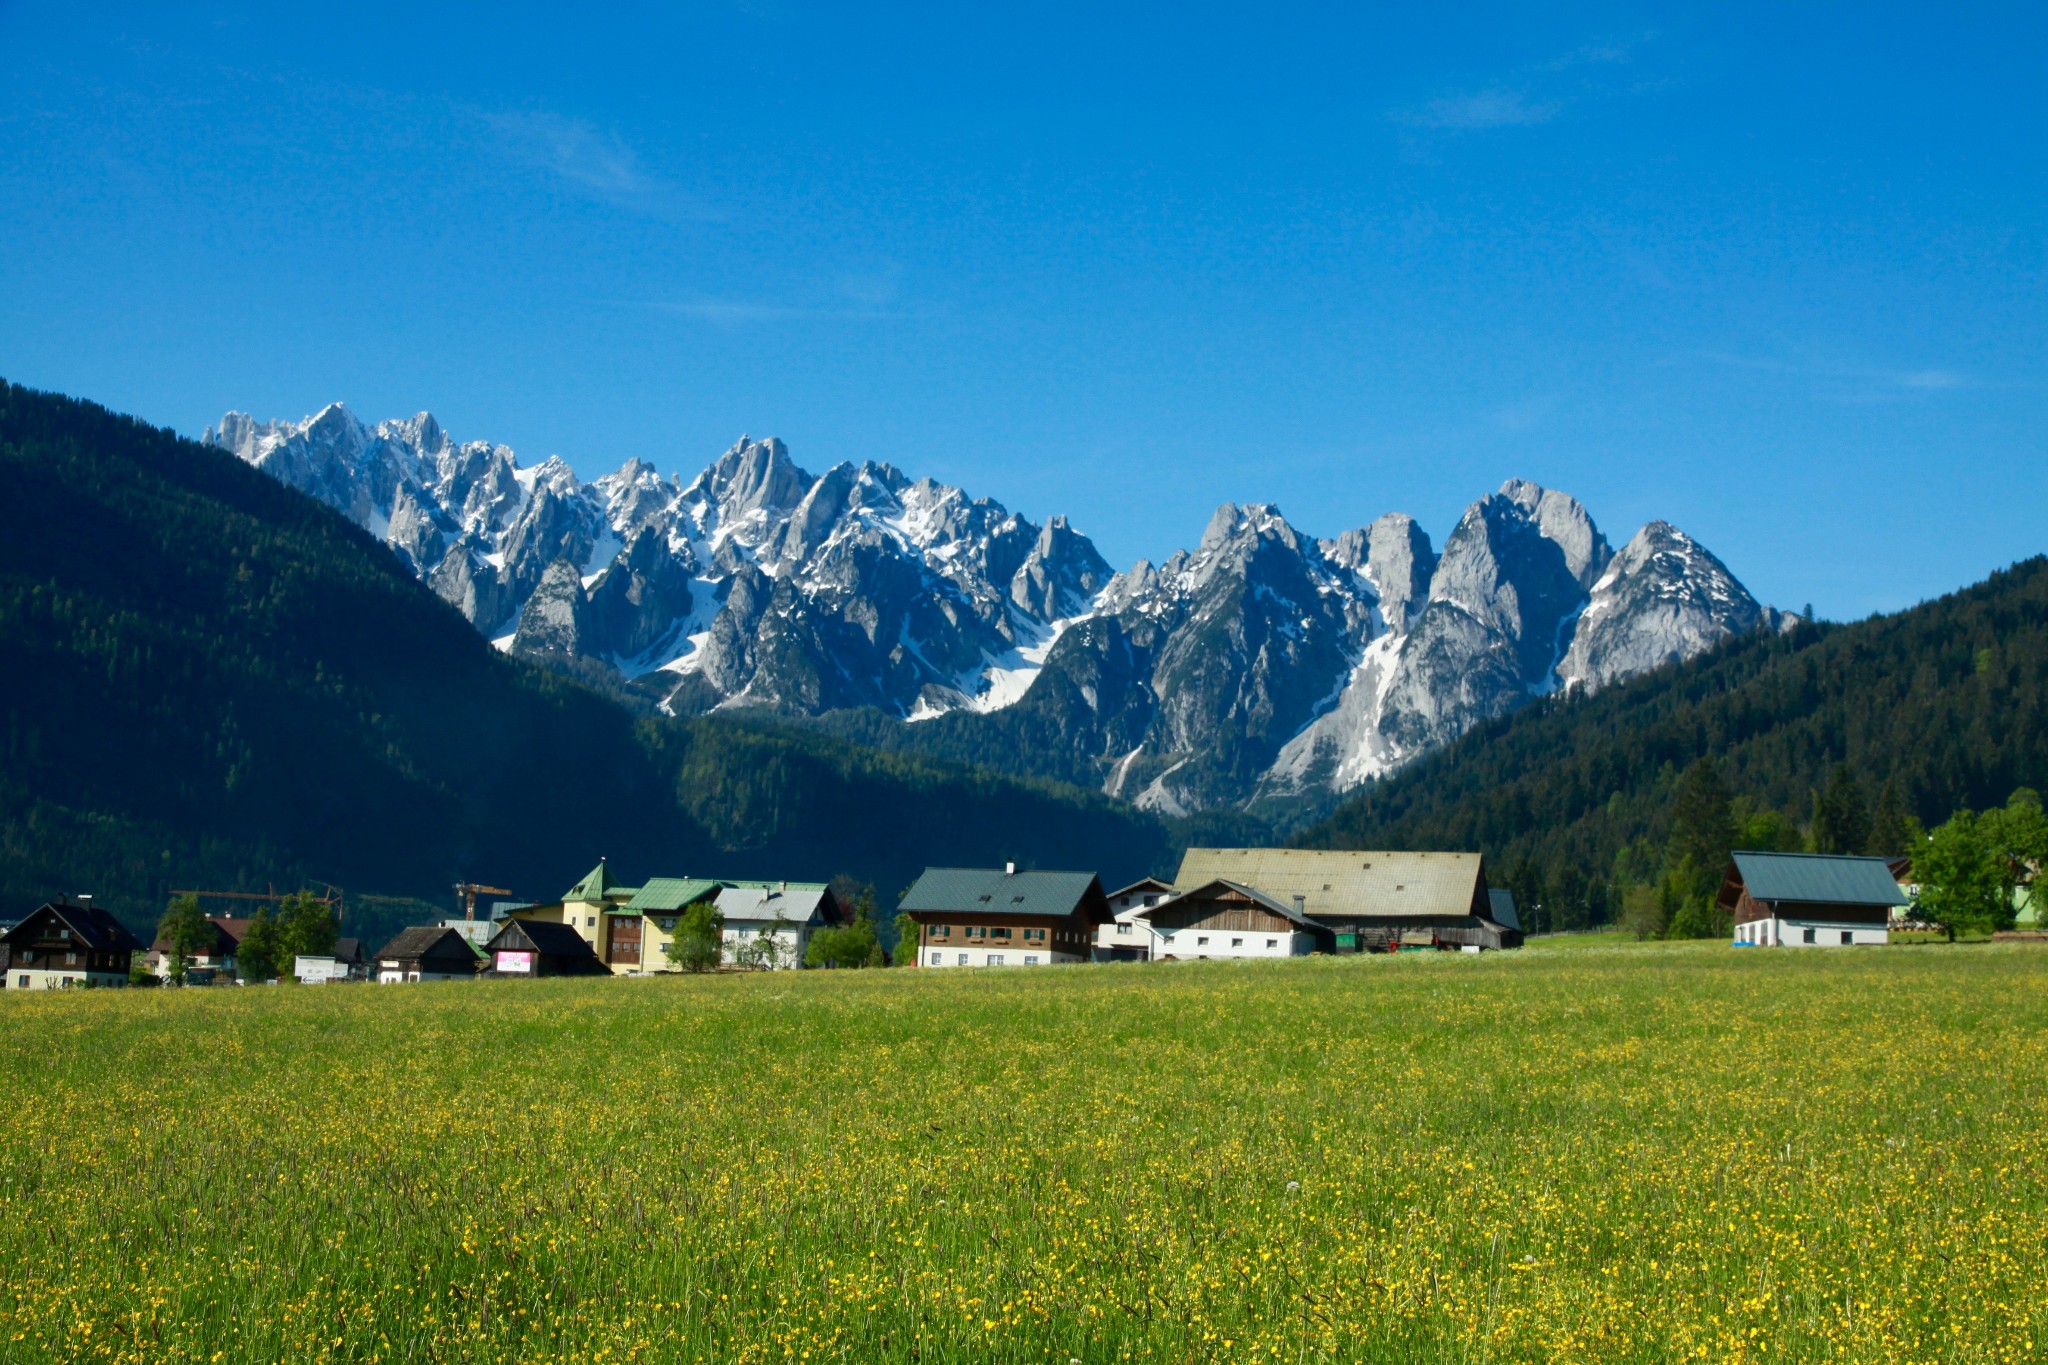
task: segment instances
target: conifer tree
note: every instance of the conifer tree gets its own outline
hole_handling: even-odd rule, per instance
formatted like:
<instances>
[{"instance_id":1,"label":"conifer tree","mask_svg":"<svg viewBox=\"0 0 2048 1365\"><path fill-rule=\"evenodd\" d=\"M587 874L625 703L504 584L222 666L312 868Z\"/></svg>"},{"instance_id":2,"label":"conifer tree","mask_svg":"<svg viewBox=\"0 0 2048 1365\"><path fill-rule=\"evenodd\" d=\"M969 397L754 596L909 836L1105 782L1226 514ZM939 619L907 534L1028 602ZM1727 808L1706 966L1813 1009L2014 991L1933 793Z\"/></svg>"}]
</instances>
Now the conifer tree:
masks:
<instances>
[{"instance_id":1,"label":"conifer tree","mask_svg":"<svg viewBox=\"0 0 2048 1365\"><path fill-rule=\"evenodd\" d=\"M1857 854L1868 845L1871 835L1871 821L1860 783L1845 763L1838 763L1831 772L1825 791L1815 793L1812 838L1815 852L1826 854Z\"/></svg>"},{"instance_id":2,"label":"conifer tree","mask_svg":"<svg viewBox=\"0 0 2048 1365\"><path fill-rule=\"evenodd\" d=\"M1911 834L1895 780L1887 778L1881 787L1865 851L1874 856L1894 858L1911 853Z\"/></svg>"}]
</instances>

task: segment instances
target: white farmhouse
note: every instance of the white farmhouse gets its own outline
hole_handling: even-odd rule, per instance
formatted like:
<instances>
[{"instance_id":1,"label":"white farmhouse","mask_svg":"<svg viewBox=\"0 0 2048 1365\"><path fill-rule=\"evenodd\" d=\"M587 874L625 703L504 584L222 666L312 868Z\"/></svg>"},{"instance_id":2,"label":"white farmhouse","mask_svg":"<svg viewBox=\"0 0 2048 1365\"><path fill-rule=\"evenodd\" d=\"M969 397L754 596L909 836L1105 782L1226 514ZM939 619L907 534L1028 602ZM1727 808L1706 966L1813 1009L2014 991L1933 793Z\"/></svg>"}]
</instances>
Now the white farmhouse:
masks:
<instances>
[{"instance_id":1,"label":"white farmhouse","mask_svg":"<svg viewBox=\"0 0 2048 1365\"><path fill-rule=\"evenodd\" d=\"M730 882L722 884L714 901L723 921L723 957L726 962L744 966L785 969L802 967L813 933L838 922L840 909L826 884L779 882Z\"/></svg>"},{"instance_id":2,"label":"white farmhouse","mask_svg":"<svg viewBox=\"0 0 2048 1365\"><path fill-rule=\"evenodd\" d=\"M1136 912L1158 937L1157 960L1228 958L1280 958L1330 951L1334 938L1332 931L1294 908L1251 887L1223 879L1213 879Z\"/></svg>"},{"instance_id":3,"label":"white farmhouse","mask_svg":"<svg viewBox=\"0 0 2048 1365\"><path fill-rule=\"evenodd\" d=\"M1733 853L1716 904L1733 917L1736 946L1837 947L1886 943L1893 908L1906 903L1906 897L1886 860L1878 857L1748 852Z\"/></svg>"},{"instance_id":4,"label":"white farmhouse","mask_svg":"<svg viewBox=\"0 0 2048 1365\"><path fill-rule=\"evenodd\" d=\"M1108 895L1111 921L1096 927L1095 956L1098 961L1147 961L1157 955L1156 937L1140 912L1174 895L1175 891L1171 884L1156 878L1146 877Z\"/></svg>"}]
</instances>

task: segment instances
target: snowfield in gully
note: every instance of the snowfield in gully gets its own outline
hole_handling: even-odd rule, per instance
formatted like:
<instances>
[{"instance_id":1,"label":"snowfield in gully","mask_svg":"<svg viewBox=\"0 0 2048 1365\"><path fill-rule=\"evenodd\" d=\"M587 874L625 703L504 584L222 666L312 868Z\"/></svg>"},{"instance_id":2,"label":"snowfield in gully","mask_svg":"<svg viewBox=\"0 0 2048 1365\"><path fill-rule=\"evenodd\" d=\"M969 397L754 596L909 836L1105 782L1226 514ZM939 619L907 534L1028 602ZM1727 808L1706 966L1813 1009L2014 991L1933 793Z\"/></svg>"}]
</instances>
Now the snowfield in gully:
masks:
<instances>
[{"instance_id":1,"label":"snowfield in gully","mask_svg":"<svg viewBox=\"0 0 2048 1365\"><path fill-rule=\"evenodd\" d=\"M1487 1360L2028 1361L2047 1353L2048 954L2020 946L1898 948L1835 954L1734 953L1719 944L1567 949L1538 944L1523 952L1025 972L847 972L678 979L55 994L0 1001L0 1053L14 1082L0 1146L0 1355L11 1361L902 1361Z\"/></svg>"}]
</instances>

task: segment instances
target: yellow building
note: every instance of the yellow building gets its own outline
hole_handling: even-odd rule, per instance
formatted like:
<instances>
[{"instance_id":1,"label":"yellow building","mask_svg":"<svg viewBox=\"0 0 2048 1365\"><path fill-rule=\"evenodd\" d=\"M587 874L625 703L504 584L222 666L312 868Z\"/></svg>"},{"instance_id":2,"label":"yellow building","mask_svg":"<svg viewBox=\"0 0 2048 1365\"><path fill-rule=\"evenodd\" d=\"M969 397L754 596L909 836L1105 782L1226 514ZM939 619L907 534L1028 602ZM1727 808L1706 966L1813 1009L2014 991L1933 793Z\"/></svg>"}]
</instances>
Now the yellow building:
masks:
<instances>
[{"instance_id":1,"label":"yellow building","mask_svg":"<svg viewBox=\"0 0 2048 1365\"><path fill-rule=\"evenodd\" d=\"M515 918L567 924L589 943L600 961L620 975L674 970L666 954L685 906L718 892L721 882L686 878L653 878L641 887L622 886L613 879L606 863L601 862L556 902L527 907L514 912Z\"/></svg>"}]
</instances>

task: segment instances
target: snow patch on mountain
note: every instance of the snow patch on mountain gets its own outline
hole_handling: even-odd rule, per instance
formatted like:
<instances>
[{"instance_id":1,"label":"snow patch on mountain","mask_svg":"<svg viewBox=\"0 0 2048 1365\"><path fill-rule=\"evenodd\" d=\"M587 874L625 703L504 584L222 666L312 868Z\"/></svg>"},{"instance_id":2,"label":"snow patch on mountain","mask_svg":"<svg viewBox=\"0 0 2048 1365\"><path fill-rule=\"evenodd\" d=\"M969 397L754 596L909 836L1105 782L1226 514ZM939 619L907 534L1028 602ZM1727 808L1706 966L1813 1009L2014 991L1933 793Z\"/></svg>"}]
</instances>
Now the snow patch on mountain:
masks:
<instances>
[{"instance_id":1,"label":"snow patch on mountain","mask_svg":"<svg viewBox=\"0 0 2048 1365\"><path fill-rule=\"evenodd\" d=\"M1615 554L1583 505L1569 495L1519 478L1470 505L1438 552L1414 519L1394 512L1327 540L1305 536L1272 504L1224 504L1193 549L1113 575L1089 540L1058 515L1039 525L991 501L872 460L806 472L777 439L742 438L687 482L636 458L585 484L559 456L524 467L504 445L453 441L430 414L367 425L336 403L299 422L263 422L232 412L205 439L340 510L385 543L499 648L527 657L594 662L654 688L671 711L760 707L804 715L871 706L909 722L1047 706L1067 770L1160 814L1325 797L1391 772L1481 722L1556 691L1590 690L1789 619L1757 603L1717 558L1672 525L1652 521ZM1025 772L1043 755L1016 755Z\"/></svg>"}]
</instances>

